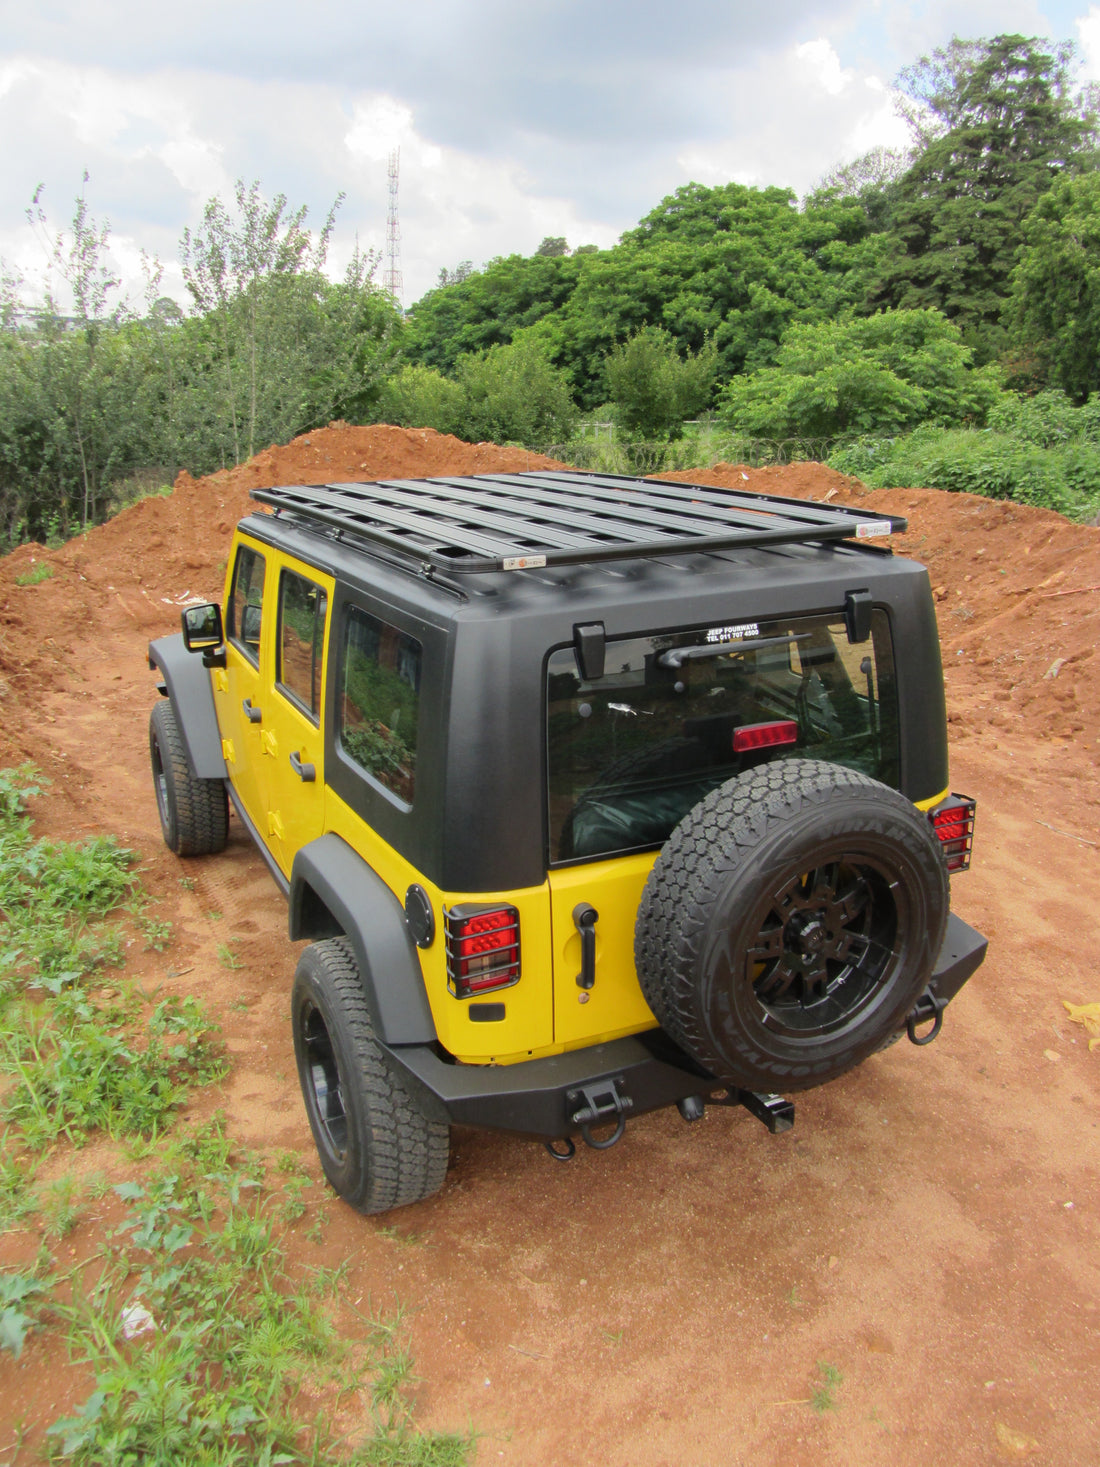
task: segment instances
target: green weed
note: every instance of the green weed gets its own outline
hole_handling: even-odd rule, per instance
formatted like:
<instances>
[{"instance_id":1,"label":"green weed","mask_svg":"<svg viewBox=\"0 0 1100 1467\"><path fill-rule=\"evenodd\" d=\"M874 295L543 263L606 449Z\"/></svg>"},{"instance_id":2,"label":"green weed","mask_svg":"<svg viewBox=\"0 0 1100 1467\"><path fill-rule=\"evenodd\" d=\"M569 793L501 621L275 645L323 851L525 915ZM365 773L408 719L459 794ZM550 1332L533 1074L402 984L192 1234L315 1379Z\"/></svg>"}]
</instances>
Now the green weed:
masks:
<instances>
[{"instance_id":1,"label":"green weed","mask_svg":"<svg viewBox=\"0 0 1100 1467\"><path fill-rule=\"evenodd\" d=\"M230 941L218 946L217 955L219 960L225 968L232 970L244 968L244 961L233 951Z\"/></svg>"},{"instance_id":2,"label":"green weed","mask_svg":"<svg viewBox=\"0 0 1100 1467\"><path fill-rule=\"evenodd\" d=\"M63 1135L77 1145L91 1132L99 1129L114 1137L128 1135L157 1136L192 1084L206 1084L224 1074L224 1060L214 1038L215 1032L195 999L162 1001L148 1021L140 1048L104 1027L101 1013L80 995L66 995L67 1002L55 1005L52 1014L23 1005L18 1025L0 1035L0 1071L16 1080L6 1099L5 1114L20 1125L27 1145L39 1149Z\"/></svg>"},{"instance_id":3,"label":"green weed","mask_svg":"<svg viewBox=\"0 0 1100 1467\"><path fill-rule=\"evenodd\" d=\"M95 1369L96 1389L72 1415L49 1428L61 1454L79 1467L105 1462L183 1462L199 1467L252 1463L317 1464L339 1460L425 1467L460 1467L468 1458L469 1439L449 1436L418 1436L410 1425L402 1394L412 1378L409 1354L396 1333L399 1320L370 1320L369 1343L363 1364L341 1371L349 1347L341 1344L315 1298L290 1286L284 1257L258 1204L240 1205L241 1177L191 1183L166 1172L147 1185L123 1184L114 1190L133 1207L114 1237L101 1275L67 1312L71 1348ZM297 1393L307 1376L355 1388L369 1363L374 1420L369 1438L347 1451L332 1439L322 1413L309 1423L295 1413ZM201 1150L218 1144L218 1130L196 1140Z\"/></svg>"},{"instance_id":4,"label":"green weed","mask_svg":"<svg viewBox=\"0 0 1100 1467\"><path fill-rule=\"evenodd\" d=\"M35 1164L22 1156L18 1156L9 1151L5 1139L4 1145L0 1145L0 1233L8 1231L18 1225L24 1217L36 1210L37 1202L30 1186L34 1178Z\"/></svg>"},{"instance_id":5,"label":"green weed","mask_svg":"<svg viewBox=\"0 0 1100 1467\"><path fill-rule=\"evenodd\" d=\"M138 925L145 939L145 951L163 952L171 941L173 929L170 921L142 917L138 919Z\"/></svg>"},{"instance_id":6,"label":"green weed","mask_svg":"<svg viewBox=\"0 0 1100 1467\"><path fill-rule=\"evenodd\" d=\"M0 1274L0 1347L9 1350L18 1360L27 1334L35 1322L36 1306L48 1289L47 1283L30 1275L10 1274ZM26 1312L27 1307L31 1309L31 1313Z\"/></svg>"},{"instance_id":7,"label":"green weed","mask_svg":"<svg viewBox=\"0 0 1100 1467\"><path fill-rule=\"evenodd\" d=\"M843 1379L842 1373L838 1368L823 1360L818 1360L817 1365L821 1378L820 1383L812 1388L810 1403L814 1411L820 1414L837 1408L839 1404L836 1398L836 1392Z\"/></svg>"},{"instance_id":8,"label":"green weed","mask_svg":"<svg viewBox=\"0 0 1100 1467\"><path fill-rule=\"evenodd\" d=\"M51 578L55 572L53 566L43 561L34 562L33 568L27 571L15 575L15 584L22 587L38 585Z\"/></svg>"}]
</instances>

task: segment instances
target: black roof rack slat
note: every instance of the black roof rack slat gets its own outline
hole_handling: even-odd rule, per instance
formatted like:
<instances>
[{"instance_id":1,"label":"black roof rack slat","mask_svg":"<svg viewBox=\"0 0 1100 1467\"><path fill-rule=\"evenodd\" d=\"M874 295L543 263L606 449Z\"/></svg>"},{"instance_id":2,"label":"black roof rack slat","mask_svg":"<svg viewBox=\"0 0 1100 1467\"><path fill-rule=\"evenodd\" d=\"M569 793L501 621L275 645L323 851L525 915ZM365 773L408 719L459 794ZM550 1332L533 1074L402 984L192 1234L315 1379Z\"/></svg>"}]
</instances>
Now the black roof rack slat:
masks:
<instances>
[{"instance_id":1,"label":"black roof rack slat","mask_svg":"<svg viewBox=\"0 0 1100 1467\"><path fill-rule=\"evenodd\" d=\"M898 517L763 494L667 481L553 470L530 473L289 486L252 490L252 497L275 508L376 542L434 569L470 573L726 550L743 546L851 539L862 525L864 536L905 529L907 521Z\"/></svg>"}]
</instances>

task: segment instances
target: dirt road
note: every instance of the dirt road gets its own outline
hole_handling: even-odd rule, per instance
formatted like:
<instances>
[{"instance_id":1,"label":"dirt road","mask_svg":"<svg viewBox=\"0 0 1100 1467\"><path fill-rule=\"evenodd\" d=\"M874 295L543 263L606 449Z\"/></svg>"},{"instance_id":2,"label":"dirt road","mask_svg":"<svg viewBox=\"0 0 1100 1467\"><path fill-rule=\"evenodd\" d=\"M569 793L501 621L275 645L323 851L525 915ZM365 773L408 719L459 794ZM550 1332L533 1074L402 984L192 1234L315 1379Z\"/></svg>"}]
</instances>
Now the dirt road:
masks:
<instances>
[{"instance_id":1,"label":"dirt road","mask_svg":"<svg viewBox=\"0 0 1100 1467\"><path fill-rule=\"evenodd\" d=\"M798 1097L795 1131L775 1138L745 1112L714 1110L690 1129L671 1111L637 1119L614 1151L558 1164L532 1143L456 1131L448 1183L439 1198L381 1220L362 1219L331 1199L320 1244L306 1240L309 1216L291 1230L289 1248L301 1265L350 1260L342 1296L349 1306L400 1299L410 1312L420 1424L478 1430L477 1462L523 1467L757 1467L1100 1462L1100 1057L1061 1004L1099 1000L1100 825L1096 775L1099 695L1088 675L1100 604L1100 534L1022 509L897 490L912 527L900 547L927 560L939 597L953 739L952 785L979 801L974 870L954 880L954 908L991 938L988 961L949 1010L942 1036L927 1050L901 1043L836 1084ZM285 939L285 904L238 826L224 856L182 864L161 845L148 771L144 726L155 694L143 657L148 638L178 625L177 601L219 591L228 536L249 484L306 476L314 454L330 450L331 478L418 472L521 466L489 452L389 430L332 430L289 456L140 504L109 526L50 554L53 579L19 588L13 578L44 553L25 547L0 564L0 764L33 757L55 782L34 807L43 829L68 836L109 830L143 854L147 882L176 931L170 950L140 960L165 991L196 991L221 1021L234 1064L230 1079L199 1107L224 1106L242 1143L302 1150L322 1192L296 1084L287 1012L294 953ZM19 1364L0 1360L0 1432L29 1410L49 1422L90 1388L79 1370L46 1381L33 1337ZM781 492L854 495L855 486L813 465L787 471ZM228 971L215 954L229 940L245 966ZM28 1243L0 1237L0 1265ZM741 470L718 470L712 481L741 483Z\"/></svg>"}]
</instances>

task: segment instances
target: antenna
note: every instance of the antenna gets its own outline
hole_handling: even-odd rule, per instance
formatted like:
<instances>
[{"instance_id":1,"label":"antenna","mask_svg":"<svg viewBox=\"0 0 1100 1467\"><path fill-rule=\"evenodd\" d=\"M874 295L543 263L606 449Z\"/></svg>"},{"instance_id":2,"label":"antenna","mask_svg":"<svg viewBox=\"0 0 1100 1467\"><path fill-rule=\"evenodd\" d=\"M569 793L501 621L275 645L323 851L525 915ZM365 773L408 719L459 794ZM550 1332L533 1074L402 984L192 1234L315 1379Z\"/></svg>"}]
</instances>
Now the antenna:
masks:
<instances>
[{"instance_id":1,"label":"antenna","mask_svg":"<svg viewBox=\"0 0 1100 1467\"><path fill-rule=\"evenodd\" d=\"M399 310L403 310L401 297L402 293L402 275L399 267L400 255L400 229L398 219L398 196L400 147L390 152L388 160L388 185L389 199L387 229L387 267L384 274L384 287L390 294Z\"/></svg>"}]
</instances>

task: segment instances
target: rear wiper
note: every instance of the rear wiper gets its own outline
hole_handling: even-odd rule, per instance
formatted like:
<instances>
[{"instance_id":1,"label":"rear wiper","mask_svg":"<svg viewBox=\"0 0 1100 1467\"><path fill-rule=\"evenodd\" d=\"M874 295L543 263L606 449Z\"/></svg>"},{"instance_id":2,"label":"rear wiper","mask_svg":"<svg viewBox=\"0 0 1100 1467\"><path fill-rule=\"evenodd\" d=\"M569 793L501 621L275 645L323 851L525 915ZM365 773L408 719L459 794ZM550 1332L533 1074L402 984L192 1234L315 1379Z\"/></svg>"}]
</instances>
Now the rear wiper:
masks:
<instances>
[{"instance_id":1,"label":"rear wiper","mask_svg":"<svg viewBox=\"0 0 1100 1467\"><path fill-rule=\"evenodd\" d=\"M673 648L659 654L657 661L661 666L677 668L687 661L735 654L744 651L791 644L809 637L809 633L750 639L724 643L705 644L691 647Z\"/></svg>"}]
</instances>

